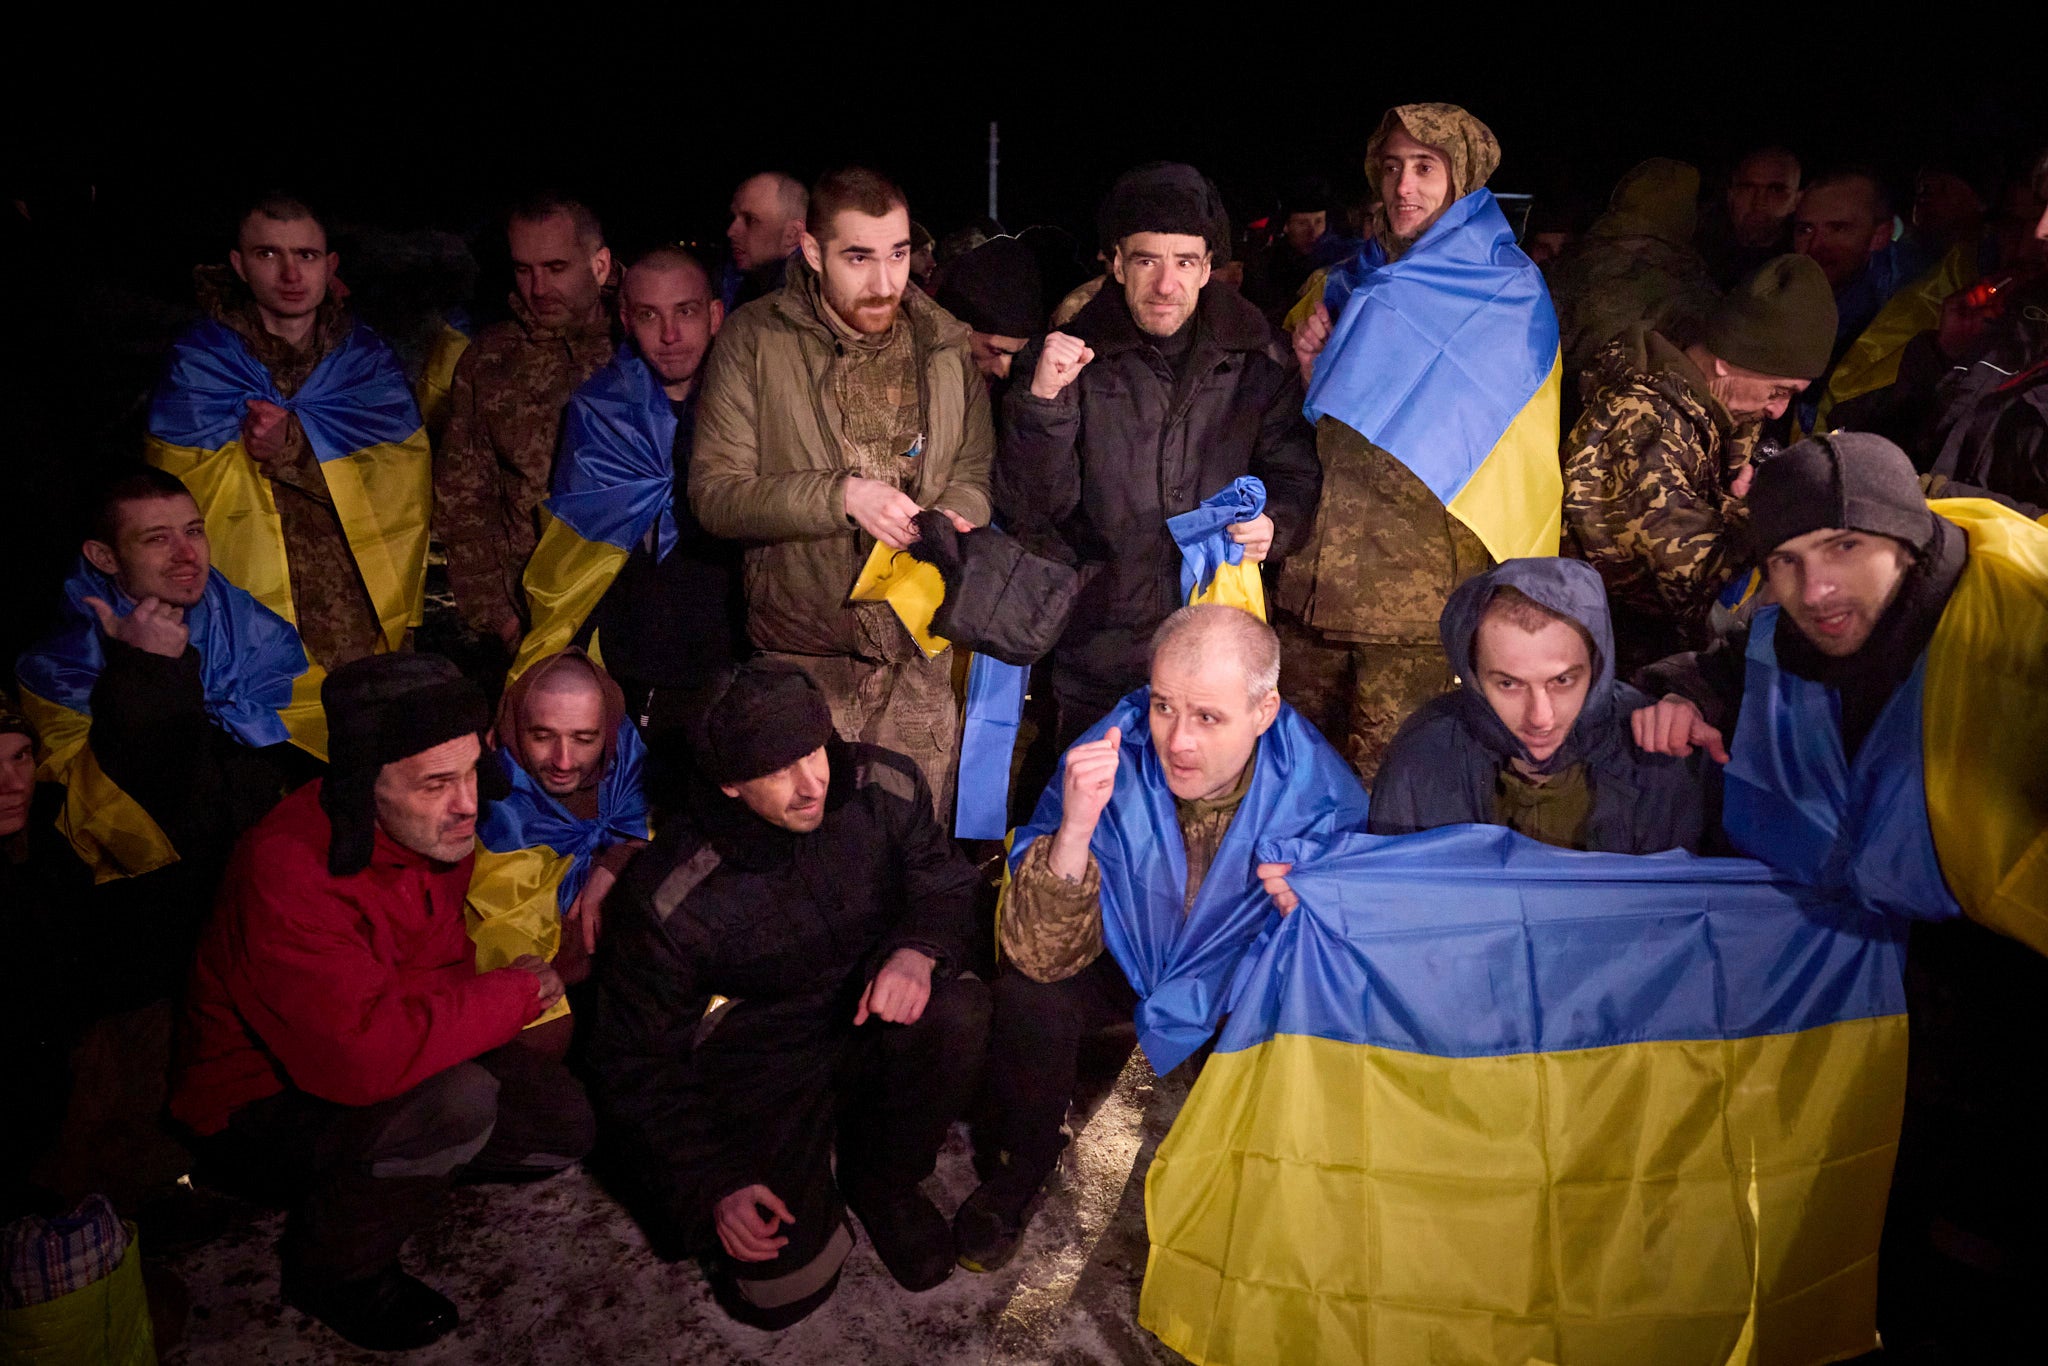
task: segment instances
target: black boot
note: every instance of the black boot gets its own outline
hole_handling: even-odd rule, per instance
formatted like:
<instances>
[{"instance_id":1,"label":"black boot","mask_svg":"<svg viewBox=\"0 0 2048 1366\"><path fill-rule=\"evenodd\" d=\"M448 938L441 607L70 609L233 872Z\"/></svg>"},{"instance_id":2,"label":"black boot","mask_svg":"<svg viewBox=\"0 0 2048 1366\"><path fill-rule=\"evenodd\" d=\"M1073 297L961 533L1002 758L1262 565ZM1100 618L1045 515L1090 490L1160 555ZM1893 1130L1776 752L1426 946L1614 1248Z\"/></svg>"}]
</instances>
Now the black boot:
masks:
<instances>
[{"instance_id":1,"label":"black boot","mask_svg":"<svg viewBox=\"0 0 2048 1366\"><path fill-rule=\"evenodd\" d=\"M920 1292L937 1286L949 1277L954 1264L953 1236L945 1218L916 1185L895 1189L866 1188L846 1191L846 1202L860 1222L892 1277L906 1290Z\"/></svg>"},{"instance_id":2,"label":"black boot","mask_svg":"<svg viewBox=\"0 0 2048 1366\"><path fill-rule=\"evenodd\" d=\"M1050 1174L1050 1167L1026 1166L1004 1151L988 1164L984 1181L961 1205L953 1219L952 1232L958 1264L971 1272L984 1273L1000 1270L1016 1253L1035 1203Z\"/></svg>"},{"instance_id":3,"label":"black boot","mask_svg":"<svg viewBox=\"0 0 2048 1366\"><path fill-rule=\"evenodd\" d=\"M367 1278L328 1285L295 1284L288 1278L284 1290L285 1300L322 1322L353 1345L374 1351L397 1351L423 1347L437 1341L459 1325L457 1306L427 1285L393 1265Z\"/></svg>"}]
</instances>

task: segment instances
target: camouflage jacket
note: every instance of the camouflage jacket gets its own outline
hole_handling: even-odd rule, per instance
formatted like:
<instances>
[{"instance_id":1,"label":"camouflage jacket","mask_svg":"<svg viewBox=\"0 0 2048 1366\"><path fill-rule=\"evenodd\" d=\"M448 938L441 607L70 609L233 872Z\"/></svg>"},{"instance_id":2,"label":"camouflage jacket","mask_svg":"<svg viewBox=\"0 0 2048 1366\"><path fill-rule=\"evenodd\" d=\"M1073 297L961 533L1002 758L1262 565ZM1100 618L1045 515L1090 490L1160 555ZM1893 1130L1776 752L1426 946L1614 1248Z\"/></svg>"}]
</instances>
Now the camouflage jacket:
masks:
<instances>
[{"instance_id":1,"label":"camouflage jacket","mask_svg":"<svg viewBox=\"0 0 2048 1366\"><path fill-rule=\"evenodd\" d=\"M298 632L310 658L328 670L381 649L382 630L319 464L296 414L287 418L285 448L280 458L265 465L286 546L287 565ZM246 286L225 266L205 266L194 273L201 310L235 332L270 373L281 395L293 397L322 359L352 331L356 322L340 298L332 293L322 302L306 347L296 348L265 330Z\"/></svg>"},{"instance_id":2,"label":"camouflage jacket","mask_svg":"<svg viewBox=\"0 0 2048 1366\"><path fill-rule=\"evenodd\" d=\"M1100 869L1092 851L1081 881L1070 881L1053 871L1050 864L1053 836L1035 839L1018 865L998 919L1002 951L1012 966L1038 982L1057 982L1081 972L1104 951L1100 899ZM1253 765L1248 763L1236 786L1222 797L1209 801L1176 801L1176 814L1185 849L1187 868L1183 909L1190 909L1251 781Z\"/></svg>"},{"instance_id":3,"label":"camouflage jacket","mask_svg":"<svg viewBox=\"0 0 2048 1366\"><path fill-rule=\"evenodd\" d=\"M1728 488L1752 454L1760 424L1737 422L1709 390L1706 379L1685 354L1655 331L1637 326L1602 350L1590 372L1588 407L1566 440L1564 519L1568 542L1601 572L1613 602L1618 671L1625 675L1637 665L1709 643L1709 617L1717 596L1749 556L1747 509Z\"/></svg>"},{"instance_id":4,"label":"camouflage jacket","mask_svg":"<svg viewBox=\"0 0 2048 1366\"><path fill-rule=\"evenodd\" d=\"M539 506L549 493L560 420L568 399L582 383L611 360L615 350L609 309L601 306L593 318L574 328L540 328L515 294L511 302L516 318L484 328L462 354L453 372L446 432L434 452L435 534L447 553L450 583L465 621L479 631L494 632L507 617L523 615L519 587L526 563L539 539Z\"/></svg>"}]
</instances>

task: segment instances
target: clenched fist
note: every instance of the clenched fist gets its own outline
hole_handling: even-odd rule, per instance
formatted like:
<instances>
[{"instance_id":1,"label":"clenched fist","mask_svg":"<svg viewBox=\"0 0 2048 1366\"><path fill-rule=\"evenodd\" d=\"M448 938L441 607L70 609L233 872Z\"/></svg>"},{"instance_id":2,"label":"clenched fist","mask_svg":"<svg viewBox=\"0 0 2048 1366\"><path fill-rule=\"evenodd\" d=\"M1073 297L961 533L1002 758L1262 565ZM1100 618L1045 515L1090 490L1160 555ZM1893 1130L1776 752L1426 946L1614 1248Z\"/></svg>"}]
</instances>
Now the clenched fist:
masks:
<instances>
[{"instance_id":1,"label":"clenched fist","mask_svg":"<svg viewBox=\"0 0 2048 1366\"><path fill-rule=\"evenodd\" d=\"M1313 311L1293 333L1293 348L1305 387L1311 383L1316 359L1329 340L1332 329L1332 320L1325 304L1318 302Z\"/></svg>"},{"instance_id":2,"label":"clenched fist","mask_svg":"<svg viewBox=\"0 0 2048 1366\"><path fill-rule=\"evenodd\" d=\"M1065 333L1053 332L1046 336L1030 388L1034 396L1047 400L1055 399L1095 357L1093 350L1078 338Z\"/></svg>"},{"instance_id":3,"label":"clenched fist","mask_svg":"<svg viewBox=\"0 0 2048 1366\"><path fill-rule=\"evenodd\" d=\"M1071 881L1082 881L1086 873L1089 843L1104 809L1111 797L1120 760L1121 729L1114 727L1096 740L1075 745L1067 752L1062 783L1062 822L1055 836L1049 860L1052 871Z\"/></svg>"}]
</instances>

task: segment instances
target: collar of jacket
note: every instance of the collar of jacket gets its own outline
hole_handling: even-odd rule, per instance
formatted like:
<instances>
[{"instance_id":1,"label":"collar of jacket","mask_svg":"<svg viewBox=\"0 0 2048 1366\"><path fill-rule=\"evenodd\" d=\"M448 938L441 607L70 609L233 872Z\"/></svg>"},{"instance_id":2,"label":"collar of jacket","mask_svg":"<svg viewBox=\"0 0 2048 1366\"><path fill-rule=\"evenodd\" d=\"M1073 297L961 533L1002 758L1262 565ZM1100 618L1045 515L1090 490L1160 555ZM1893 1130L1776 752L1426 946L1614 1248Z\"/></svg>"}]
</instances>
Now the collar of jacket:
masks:
<instances>
[{"instance_id":1,"label":"collar of jacket","mask_svg":"<svg viewBox=\"0 0 2048 1366\"><path fill-rule=\"evenodd\" d=\"M740 798L727 796L718 785L703 780L693 786L688 802L693 821L719 852L722 859L739 869L769 873L788 866L801 842L823 836L833 827L836 816L855 792L852 756L845 743L834 737L825 746L830 766L830 779L825 801L825 817L816 830L799 834L765 820L754 813Z\"/></svg>"},{"instance_id":2,"label":"collar of jacket","mask_svg":"<svg viewBox=\"0 0 2048 1366\"><path fill-rule=\"evenodd\" d=\"M1200 292L1196 313L1198 333L1194 344L1197 352L1237 353L1265 351L1270 341L1270 328L1260 311L1229 286L1213 280ZM1122 287L1110 278L1063 330L1088 343L1101 357L1151 344L1152 338L1138 327L1129 310Z\"/></svg>"},{"instance_id":3,"label":"collar of jacket","mask_svg":"<svg viewBox=\"0 0 2048 1366\"><path fill-rule=\"evenodd\" d=\"M800 330L813 333L830 346L837 346L841 340L826 320L818 315L818 302L822 297L820 277L800 254L790 258L784 285L767 297L775 314ZM901 306L902 314L910 324L913 340L921 356L952 348L964 350L968 347L969 328L937 305L915 283L906 283Z\"/></svg>"},{"instance_id":4,"label":"collar of jacket","mask_svg":"<svg viewBox=\"0 0 2048 1366\"><path fill-rule=\"evenodd\" d=\"M1605 349L1595 364L1596 384L1604 389L1634 386L1649 390L1704 425L1710 425L1724 443L1734 436L1740 424L1711 391L1706 376L1683 350L1647 324L1635 324Z\"/></svg>"},{"instance_id":5,"label":"collar of jacket","mask_svg":"<svg viewBox=\"0 0 2048 1366\"><path fill-rule=\"evenodd\" d=\"M297 349L265 330L253 294L228 265L213 264L194 267L195 298L202 312L231 329L245 341L253 355L273 372L296 359L302 364L316 362L344 339L354 327L354 319L342 295L331 289L319 306L307 349Z\"/></svg>"}]
</instances>

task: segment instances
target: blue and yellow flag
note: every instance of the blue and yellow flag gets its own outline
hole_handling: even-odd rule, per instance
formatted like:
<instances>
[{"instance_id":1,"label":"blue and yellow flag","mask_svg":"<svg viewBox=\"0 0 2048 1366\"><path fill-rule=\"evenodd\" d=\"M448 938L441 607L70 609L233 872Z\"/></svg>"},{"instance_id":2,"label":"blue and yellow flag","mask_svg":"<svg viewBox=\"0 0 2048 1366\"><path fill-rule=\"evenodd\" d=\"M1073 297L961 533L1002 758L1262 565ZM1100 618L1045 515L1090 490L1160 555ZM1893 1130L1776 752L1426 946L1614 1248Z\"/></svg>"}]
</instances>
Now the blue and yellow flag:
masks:
<instances>
[{"instance_id":1,"label":"blue and yellow flag","mask_svg":"<svg viewBox=\"0 0 2048 1366\"><path fill-rule=\"evenodd\" d=\"M396 649L421 617L431 502L431 463L427 439L405 375L391 349L361 324L319 362L295 396L282 397L268 370L230 327L208 319L190 329L175 343L169 368L150 405L147 459L185 482L204 513L216 568L286 621L296 623L284 535L270 482L243 447L239 433L251 399L268 401L297 416L320 468L377 616L386 649Z\"/></svg>"},{"instance_id":2,"label":"blue and yellow flag","mask_svg":"<svg viewBox=\"0 0 2048 1366\"><path fill-rule=\"evenodd\" d=\"M598 788L598 815L590 820L575 819L506 749L495 749L485 761L499 764L510 784L510 795L489 804L478 826L478 848L465 907L465 921L476 950L477 971L491 971L529 954L552 961L560 947L561 920L585 886L594 856L623 840L650 838L649 809L644 783L645 747L629 718L618 725L614 757ZM534 1021L536 1025L569 1013L565 999Z\"/></svg>"},{"instance_id":3,"label":"blue and yellow flag","mask_svg":"<svg viewBox=\"0 0 2048 1366\"><path fill-rule=\"evenodd\" d=\"M1328 276L1323 297L1334 322L1330 338L1318 357L1304 410L1311 423L1326 414L1340 420L1406 466L1483 542L1495 561L1556 554L1561 532L1562 477L1558 454L1561 369L1558 323L1540 271L1519 249L1492 193L1482 188L1460 198L1400 259L1389 262L1377 240Z\"/></svg>"},{"instance_id":4,"label":"blue and yellow flag","mask_svg":"<svg viewBox=\"0 0 2048 1366\"><path fill-rule=\"evenodd\" d=\"M1269 840L1329 836L1364 826L1369 801L1354 772L1309 723L1283 702L1273 723L1256 744L1251 783L1191 907L1186 907L1186 857L1176 806L1149 731L1150 686L1132 692L1081 738L1083 743L1100 738L1113 726L1121 730L1121 756L1114 789L1089 845L1099 869L1104 944L1141 998L1136 1014L1139 1041L1155 1070L1163 1075L1212 1036L1224 1009L1225 988L1244 950L1271 918L1270 902L1257 893L1255 847ZM1062 816L1064 757L1028 823L1016 833L1011 859L1013 873L1035 839L1056 833Z\"/></svg>"},{"instance_id":5,"label":"blue and yellow flag","mask_svg":"<svg viewBox=\"0 0 2048 1366\"><path fill-rule=\"evenodd\" d=\"M1852 764L1844 755L1830 689L1777 668L1773 638L1779 610L1766 607L1752 625L1744 702L1727 769L1724 824L1739 847L1804 883L1849 891L1884 911L1928 919L1963 913L2048 955L2048 767L2040 759L2048 750L2048 528L1989 500L1952 499L1929 504L1968 536L1969 557L1922 660L1885 706Z\"/></svg>"},{"instance_id":6,"label":"blue and yellow flag","mask_svg":"<svg viewBox=\"0 0 2048 1366\"><path fill-rule=\"evenodd\" d=\"M1245 564L1242 547L1228 536L1226 528L1262 515L1268 498L1262 481L1254 476L1242 476L1191 511L1167 519L1167 528L1182 553L1181 594L1183 602L1236 606L1266 621L1267 617L1263 584L1258 563Z\"/></svg>"},{"instance_id":7,"label":"blue and yellow flag","mask_svg":"<svg viewBox=\"0 0 2048 1366\"><path fill-rule=\"evenodd\" d=\"M1139 1321L1195 1363L1577 1363L1589 1366L1810 1366L1874 1348L1877 1251L1903 1107L1906 1042L1902 923L1781 883L1759 862L1558 851L1497 827L1456 826L1414 835L1261 845L1260 857L1290 862L1299 906L1244 957L1221 1038L1146 1177L1149 1262Z\"/></svg>"},{"instance_id":8,"label":"blue and yellow flag","mask_svg":"<svg viewBox=\"0 0 2048 1366\"><path fill-rule=\"evenodd\" d=\"M978 653L970 661L963 718L956 799L955 837L960 839L1003 840L1009 829L1009 800L1016 747L1029 685L1030 669Z\"/></svg>"},{"instance_id":9,"label":"blue and yellow flag","mask_svg":"<svg viewBox=\"0 0 2048 1366\"><path fill-rule=\"evenodd\" d=\"M1827 388L1818 405L1815 431L1829 431L1834 405L1895 384L1906 344L1918 335L1939 327L1943 303L1950 295L1975 283L1979 275L1977 243L1959 243L1941 260L1891 298L1850 345L1830 373Z\"/></svg>"},{"instance_id":10,"label":"blue and yellow flag","mask_svg":"<svg viewBox=\"0 0 2048 1366\"><path fill-rule=\"evenodd\" d=\"M124 617L136 606L110 579L81 558L64 587L65 623L56 634L20 658L17 667L23 710L37 730L42 749L36 778L67 788L58 825L99 882L136 875L176 862L178 855L156 821L103 771L90 746L91 695L106 660L98 619L84 599L95 596ZM199 654L204 702L211 721L246 745L260 747L290 741L323 761L326 757L326 723L318 692L324 673L308 660L293 626L213 569L201 601L183 614L191 645Z\"/></svg>"},{"instance_id":11,"label":"blue and yellow flag","mask_svg":"<svg viewBox=\"0 0 2048 1366\"><path fill-rule=\"evenodd\" d=\"M636 547L646 541L660 560L674 548L678 535L673 506L674 486L673 447L679 423L657 378L633 348L626 347L577 391L565 410L552 492L544 504L544 530L522 580L533 621L514 662L511 677L572 643Z\"/></svg>"}]
</instances>

